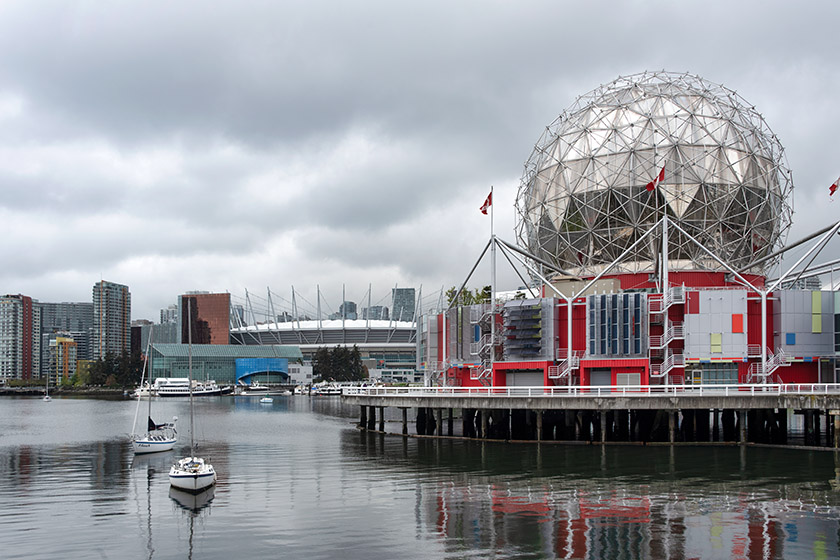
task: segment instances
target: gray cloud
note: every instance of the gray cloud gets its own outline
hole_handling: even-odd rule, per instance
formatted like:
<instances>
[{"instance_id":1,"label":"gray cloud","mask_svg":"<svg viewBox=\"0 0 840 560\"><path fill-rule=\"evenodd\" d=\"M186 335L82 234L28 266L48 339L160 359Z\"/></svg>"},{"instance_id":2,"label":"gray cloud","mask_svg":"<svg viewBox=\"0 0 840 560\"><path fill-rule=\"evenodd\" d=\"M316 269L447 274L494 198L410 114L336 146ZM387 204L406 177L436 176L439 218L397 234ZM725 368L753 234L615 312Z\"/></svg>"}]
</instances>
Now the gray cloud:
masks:
<instances>
[{"instance_id":1,"label":"gray cloud","mask_svg":"<svg viewBox=\"0 0 840 560\"><path fill-rule=\"evenodd\" d=\"M492 183L496 188L496 232L513 242L513 206L522 166L543 129L579 96L622 75L653 69L693 72L735 90L758 108L786 148L796 187L794 236L835 220L837 212L826 201L826 189L839 173L831 153L840 112L833 97L840 83L833 30L840 8L828 2L600 2L580 3L428 2L412 5L390 2L187 2L3 2L0 10L0 292L23 292L43 300L88 300L91 285L102 276L131 286L136 317L152 318L180 292L197 288L233 292L319 285L336 299L343 283L354 294L401 285L424 285L424 291L460 283L486 242L489 224L477 210ZM504 282L518 286L518 279L505 272Z\"/></svg>"}]
</instances>

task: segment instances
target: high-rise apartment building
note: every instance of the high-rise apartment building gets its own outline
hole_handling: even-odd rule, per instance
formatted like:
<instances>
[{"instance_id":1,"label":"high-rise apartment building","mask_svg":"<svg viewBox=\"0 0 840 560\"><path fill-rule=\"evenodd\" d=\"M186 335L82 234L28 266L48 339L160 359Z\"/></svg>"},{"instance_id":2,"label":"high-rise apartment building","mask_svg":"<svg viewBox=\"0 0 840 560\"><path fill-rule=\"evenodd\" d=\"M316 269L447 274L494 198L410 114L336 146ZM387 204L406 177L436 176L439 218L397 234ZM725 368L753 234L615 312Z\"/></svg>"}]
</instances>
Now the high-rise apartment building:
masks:
<instances>
[{"instance_id":1,"label":"high-rise apartment building","mask_svg":"<svg viewBox=\"0 0 840 560\"><path fill-rule=\"evenodd\" d=\"M94 304L90 302L63 302L61 303L39 303L41 310L41 332L45 335L55 334L60 332L70 336L77 344L78 360L91 360L93 355L92 342L94 323ZM49 349L49 344L45 342L41 349L46 354ZM42 358L42 366L47 367L47 360Z\"/></svg>"},{"instance_id":2,"label":"high-rise apartment building","mask_svg":"<svg viewBox=\"0 0 840 560\"><path fill-rule=\"evenodd\" d=\"M362 319L379 320L389 320L389 311L387 307L378 305L376 306L367 307L362 309Z\"/></svg>"},{"instance_id":3,"label":"high-rise apartment building","mask_svg":"<svg viewBox=\"0 0 840 560\"><path fill-rule=\"evenodd\" d=\"M405 321L410 322L415 320L415 288L392 288L392 310L391 319L397 321Z\"/></svg>"},{"instance_id":4,"label":"high-rise apartment building","mask_svg":"<svg viewBox=\"0 0 840 560\"><path fill-rule=\"evenodd\" d=\"M102 280L93 286L93 319L94 323L93 342L93 359L98 360L107 354L120 355L123 351L130 352L131 330L131 295L127 286Z\"/></svg>"},{"instance_id":5,"label":"high-rise apartment building","mask_svg":"<svg viewBox=\"0 0 840 560\"><path fill-rule=\"evenodd\" d=\"M7 295L0 297L0 380L21 379L32 379L40 376L40 351L41 339L40 335L41 325L40 308L29 296L19 295Z\"/></svg>"},{"instance_id":6,"label":"high-rise apartment building","mask_svg":"<svg viewBox=\"0 0 840 560\"><path fill-rule=\"evenodd\" d=\"M180 343L185 344L190 340L186 325L190 324L192 328L192 344L229 344L230 332L230 293L188 292L178 298ZM191 314L191 318L188 322L188 309Z\"/></svg>"},{"instance_id":7,"label":"high-rise apartment building","mask_svg":"<svg viewBox=\"0 0 840 560\"><path fill-rule=\"evenodd\" d=\"M160 324L177 323L178 321L178 305L173 304L164 309L160 309Z\"/></svg>"},{"instance_id":8,"label":"high-rise apartment building","mask_svg":"<svg viewBox=\"0 0 840 560\"><path fill-rule=\"evenodd\" d=\"M78 360L77 351L77 345L74 339L66 336L57 336L49 342L49 376L51 385L58 385L61 381L70 379L75 374Z\"/></svg>"},{"instance_id":9,"label":"high-rise apartment building","mask_svg":"<svg viewBox=\"0 0 840 560\"><path fill-rule=\"evenodd\" d=\"M349 320L353 320L357 319L357 304L352 301L344 301L339 307L339 313L338 318Z\"/></svg>"}]
</instances>

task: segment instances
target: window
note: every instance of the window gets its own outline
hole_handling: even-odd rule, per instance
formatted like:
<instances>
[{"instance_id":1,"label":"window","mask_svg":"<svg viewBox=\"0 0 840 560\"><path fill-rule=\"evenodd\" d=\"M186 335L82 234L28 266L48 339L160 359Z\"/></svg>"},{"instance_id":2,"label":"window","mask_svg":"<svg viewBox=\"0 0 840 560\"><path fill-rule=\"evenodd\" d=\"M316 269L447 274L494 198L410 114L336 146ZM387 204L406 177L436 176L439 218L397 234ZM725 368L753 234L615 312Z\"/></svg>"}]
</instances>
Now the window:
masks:
<instances>
[{"instance_id":1,"label":"window","mask_svg":"<svg viewBox=\"0 0 840 560\"><path fill-rule=\"evenodd\" d=\"M632 385L636 386L641 385L641 373L616 373L616 385Z\"/></svg>"},{"instance_id":2,"label":"window","mask_svg":"<svg viewBox=\"0 0 840 560\"><path fill-rule=\"evenodd\" d=\"M702 364L702 383L707 384L738 384L738 366L734 363L718 363L716 364Z\"/></svg>"}]
</instances>

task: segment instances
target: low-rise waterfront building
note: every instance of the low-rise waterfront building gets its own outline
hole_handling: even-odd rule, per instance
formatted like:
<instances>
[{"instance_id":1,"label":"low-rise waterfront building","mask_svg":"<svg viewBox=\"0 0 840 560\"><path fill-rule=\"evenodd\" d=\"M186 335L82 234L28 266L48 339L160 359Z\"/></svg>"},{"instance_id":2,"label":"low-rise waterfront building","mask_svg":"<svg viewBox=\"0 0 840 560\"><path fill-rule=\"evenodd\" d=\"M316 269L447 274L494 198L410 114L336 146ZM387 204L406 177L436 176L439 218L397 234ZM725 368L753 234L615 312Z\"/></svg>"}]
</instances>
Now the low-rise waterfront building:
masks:
<instances>
[{"instance_id":1,"label":"low-rise waterfront building","mask_svg":"<svg viewBox=\"0 0 840 560\"><path fill-rule=\"evenodd\" d=\"M214 380L220 385L233 385L239 382L249 384L252 379L267 383L278 384L293 384L290 369L293 366L300 366L303 358L299 347L292 345L239 345L193 344L168 344L164 343L151 345L149 366L150 378L185 378L189 376L189 364L192 360L192 378L199 381ZM295 374L306 376L300 367L296 367Z\"/></svg>"}]
</instances>

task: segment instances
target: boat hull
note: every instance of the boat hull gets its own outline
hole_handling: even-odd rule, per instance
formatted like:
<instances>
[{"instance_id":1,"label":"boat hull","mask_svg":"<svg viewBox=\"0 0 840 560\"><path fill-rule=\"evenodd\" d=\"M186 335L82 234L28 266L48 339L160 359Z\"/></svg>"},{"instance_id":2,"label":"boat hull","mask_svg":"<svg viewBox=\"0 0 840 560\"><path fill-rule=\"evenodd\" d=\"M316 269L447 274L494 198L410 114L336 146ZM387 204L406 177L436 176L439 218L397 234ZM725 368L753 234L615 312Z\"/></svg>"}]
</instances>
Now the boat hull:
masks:
<instances>
[{"instance_id":1,"label":"boat hull","mask_svg":"<svg viewBox=\"0 0 840 560\"><path fill-rule=\"evenodd\" d=\"M190 395L189 389L179 390L172 390L168 391L162 390L158 390L157 396L162 397L189 397ZM195 390L192 394L193 397L213 396L219 396L223 393L221 388L218 388L210 390Z\"/></svg>"},{"instance_id":2,"label":"boat hull","mask_svg":"<svg viewBox=\"0 0 840 560\"><path fill-rule=\"evenodd\" d=\"M177 438L173 438L162 440L151 440L144 438L134 439L133 442L134 454L142 454L162 452L172 450L177 442Z\"/></svg>"},{"instance_id":3,"label":"boat hull","mask_svg":"<svg viewBox=\"0 0 840 560\"><path fill-rule=\"evenodd\" d=\"M200 492L215 484L216 480L216 473L212 465L205 463L203 459L197 458L186 458L180 460L170 468L169 478L171 486L180 490L192 493Z\"/></svg>"}]
</instances>

